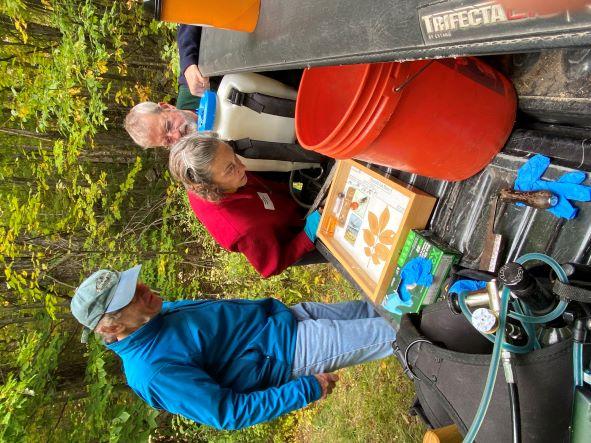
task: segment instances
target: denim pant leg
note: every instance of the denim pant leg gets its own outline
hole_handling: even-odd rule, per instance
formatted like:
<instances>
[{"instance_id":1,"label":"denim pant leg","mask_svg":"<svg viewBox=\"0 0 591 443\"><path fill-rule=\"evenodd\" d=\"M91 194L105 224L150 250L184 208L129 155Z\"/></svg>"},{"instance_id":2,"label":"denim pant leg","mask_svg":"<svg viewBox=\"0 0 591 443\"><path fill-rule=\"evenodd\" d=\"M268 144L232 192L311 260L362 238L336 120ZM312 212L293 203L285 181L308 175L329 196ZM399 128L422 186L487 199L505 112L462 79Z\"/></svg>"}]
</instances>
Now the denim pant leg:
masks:
<instances>
[{"instance_id":1,"label":"denim pant leg","mask_svg":"<svg viewBox=\"0 0 591 443\"><path fill-rule=\"evenodd\" d=\"M323 319L334 320L346 320L379 317L370 302L358 300L354 301L337 303L330 303L304 302L290 307L293 313L298 321Z\"/></svg>"},{"instance_id":2,"label":"denim pant leg","mask_svg":"<svg viewBox=\"0 0 591 443\"><path fill-rule=\"evenodd\" d=\"M350 366L390 356L393 352L392 345L396 337L395 331L387 321L380 317L372 317L347 320L312 319L299 321L297 328L297 339L292 374L293 378L316 373L332 372L344 367Z\"/></svg>"}]
</instances>

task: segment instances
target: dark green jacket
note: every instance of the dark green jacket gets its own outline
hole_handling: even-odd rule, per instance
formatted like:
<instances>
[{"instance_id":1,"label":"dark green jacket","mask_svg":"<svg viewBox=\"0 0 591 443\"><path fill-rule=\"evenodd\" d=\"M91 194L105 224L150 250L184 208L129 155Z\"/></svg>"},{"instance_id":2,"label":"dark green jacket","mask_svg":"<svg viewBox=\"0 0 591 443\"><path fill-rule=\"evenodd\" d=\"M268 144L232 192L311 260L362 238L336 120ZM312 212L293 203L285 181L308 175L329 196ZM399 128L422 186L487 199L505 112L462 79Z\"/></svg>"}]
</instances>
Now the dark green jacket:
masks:
<instances>
[{"instance_id":1,"label":"dark green jacket","mask_svg":"<svg viewBox=\"0 0 591 443\"><path fill-rule=\"evenodd\" d=\"M183 84L179 85L179 90L176 105L178 109L195 111L199 107L200 101L200 97L193 96L187 86Z\"/></svg>"}]
</instances>

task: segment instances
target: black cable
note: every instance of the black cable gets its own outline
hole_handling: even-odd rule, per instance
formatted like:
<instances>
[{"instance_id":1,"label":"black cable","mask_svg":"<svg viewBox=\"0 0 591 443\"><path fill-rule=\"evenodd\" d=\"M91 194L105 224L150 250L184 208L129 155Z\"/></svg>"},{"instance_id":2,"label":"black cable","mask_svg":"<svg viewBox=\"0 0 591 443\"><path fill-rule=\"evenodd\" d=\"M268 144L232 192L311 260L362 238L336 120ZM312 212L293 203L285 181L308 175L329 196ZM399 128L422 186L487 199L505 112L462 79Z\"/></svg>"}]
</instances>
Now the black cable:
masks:
<instances>
[{"instance_id":1,"label":"black cable","mask_svg":"<svg viewBox=\"0 0 591 443\"><path fill-rule=\"evenodd\" d=\"M512 423L513 439L513 443L521 443L521 423L519 403L519 398L518 391L516 383L507 383L509 390L510 403L511 411Z\"/></svg>"}]
</instances>

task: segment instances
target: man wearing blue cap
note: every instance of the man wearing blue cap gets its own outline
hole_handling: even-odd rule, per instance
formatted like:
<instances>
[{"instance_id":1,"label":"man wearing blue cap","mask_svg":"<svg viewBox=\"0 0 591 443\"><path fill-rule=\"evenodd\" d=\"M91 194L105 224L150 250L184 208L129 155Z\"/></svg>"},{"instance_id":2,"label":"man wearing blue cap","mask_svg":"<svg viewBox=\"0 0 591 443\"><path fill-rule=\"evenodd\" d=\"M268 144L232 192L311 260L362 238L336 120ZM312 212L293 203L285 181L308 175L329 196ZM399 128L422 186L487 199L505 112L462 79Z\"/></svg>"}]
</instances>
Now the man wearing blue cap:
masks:
<instances>
[{"instance_id":1,"label":"man wearing blue cap","mask_svg":"<svg viewBox=\"0 0 591 443\"><path fill-rule=\"evenodd\" d=\"M197 422L221 429L239 429L272 419L330 395L338 377L330 373L340 368L391 355L395 332L385 320L379 317L368 303L359 301L334 304L302 303L291 308L274 299L244 300L188 300L163 303L161 298L139 281L140 265L123 272L101 270L94 273L79 286L71 302L72 313L84 327L83 342L92 330L101 336L107 347L117 353L122 360L128 385L150 406L184 416Z\"/></svg>"}]
</instances>

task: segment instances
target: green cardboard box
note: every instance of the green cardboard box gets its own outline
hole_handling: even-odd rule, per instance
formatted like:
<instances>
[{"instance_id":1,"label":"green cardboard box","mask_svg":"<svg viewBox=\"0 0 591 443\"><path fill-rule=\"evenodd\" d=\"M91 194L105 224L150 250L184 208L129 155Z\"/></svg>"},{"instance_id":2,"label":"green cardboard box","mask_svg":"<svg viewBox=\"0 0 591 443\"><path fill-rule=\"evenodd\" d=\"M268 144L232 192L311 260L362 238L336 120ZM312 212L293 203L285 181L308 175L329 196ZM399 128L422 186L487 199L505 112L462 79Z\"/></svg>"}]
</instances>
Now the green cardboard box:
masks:
<instances>
[{"instance_id":1,"label":"green cardboard box","mask_svg":"<svg viewBox=\"0 0 591 443\"><path fill-rule=\"evenodd\" d=\"M393 278L389 286L382 304L395 317L399 319L405 313L414 313L419 311L423 306L437 301L443 285L453 264L457 263L461 256L460 252L442 243L429 231L421 231L411 230L408 235L397 262ZM397 291L401 281L401 270L406 263L416 257L423 257L431 260L432 264L433 283L427 287L418 285L408 289L411 295L411 302L406 304L402 303L398 304L398 299ZM396 306L393 311L392 306Z\"/></svg>"}]
</instances>

